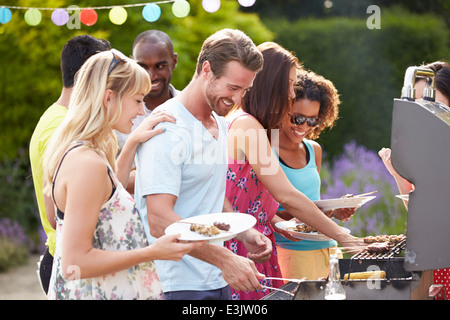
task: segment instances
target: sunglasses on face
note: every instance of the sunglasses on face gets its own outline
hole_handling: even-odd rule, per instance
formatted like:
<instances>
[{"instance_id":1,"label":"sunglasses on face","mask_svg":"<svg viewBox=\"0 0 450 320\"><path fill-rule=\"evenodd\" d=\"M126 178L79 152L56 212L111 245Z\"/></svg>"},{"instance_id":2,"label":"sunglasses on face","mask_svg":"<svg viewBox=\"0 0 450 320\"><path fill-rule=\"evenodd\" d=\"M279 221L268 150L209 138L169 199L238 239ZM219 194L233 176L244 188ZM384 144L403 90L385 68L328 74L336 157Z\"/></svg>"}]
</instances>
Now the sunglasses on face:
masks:
<instances>
[{"instance_id":1,"label":"sunglasses on face","mask_svg":"<svg viewBox=\"0 0 450 320\"><path fill-rule=\"evenodd\" d=\"M118 63L122 61L126 61L126 56L122 53L119 51L115 49L111 49L112 55L113 55L113 59L110 64L109 66L107 75L111 75L110 74L118 64Z\"/></svg>"},{"instance_id":2,"label":"sunglasses on face","mask_svg":"<svg viewBox=\"0 0 450 320\"><path fill-rule=\"evenodd\" d=\"M290 120L292 124L297 125L302 125L306 122L308 126L313 127L315 127L319 125L321 121L319 118L313 117L307 117L300 115L291 115L291 116Z\"/></svg>"}]
</instances>

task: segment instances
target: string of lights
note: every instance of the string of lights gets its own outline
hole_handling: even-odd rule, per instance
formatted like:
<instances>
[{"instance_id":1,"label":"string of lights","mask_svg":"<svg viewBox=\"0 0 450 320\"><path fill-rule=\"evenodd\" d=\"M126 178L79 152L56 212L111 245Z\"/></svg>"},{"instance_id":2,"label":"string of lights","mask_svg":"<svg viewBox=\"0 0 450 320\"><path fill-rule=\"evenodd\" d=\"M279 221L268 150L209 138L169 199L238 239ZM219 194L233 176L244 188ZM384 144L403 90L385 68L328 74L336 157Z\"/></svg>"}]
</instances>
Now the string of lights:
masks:
<instances>
[{"instance_id":1,"label":"string of lights","mask_svg":"<svg viewBox=\"0 0 450 320\"><path fill-rule=\"evenodd\" d=\"M0 24L6 24L12 19L13 15L11 10L26 10L24 17L25 22L31 26L36 26L40 24L42 20L42 15L41 11L53 11L51 15L51 19L54 24L58 26L67 25L68 28L80 28L82 23L87 26L92 26L97 22L98 16L96 11L101 10L109 10L109 18L111 22L117 25L121 25L126 22L128 15L126 8L143 7L142 11L142 15L145 20L149 22L155 22L161 17L161 11L160 4L172 3L172 11L175 16L179 18L186 17L190 11L190 3L186 0L162 0L152 2L129 4L103 6L81 7L74 5L69 6L65 8L39 7L11 6L0 5ZM205 11L212 13L220 10L221 0L203 0L202 5ZM256 0L237 0L242 6L247 7L252 6Z\"/></svg>"},{"instance_id":2,"label":"string of lights","mask_svg":"<svg viewBox=\"0 0 450 320\"><path fill-rule=\"evenodd\" d=\"M132 7L141 7L145 6L150 3L151 2L145 2L147 3L128 4L118 5L101 6L79 7L81 9L91 9L96 10L111 9L117 7L129 8ZM54 10L61 9L63 8L57 7L36 7L14 6L4 6L0 5L0 7L19 10L25 10L36 9L42 11L48 10L52 11ZM162 1L158 1L152 2L151 3L157 4L172 3L176 1L177 0L166 0Z\"/></svg>"}]
</instances>

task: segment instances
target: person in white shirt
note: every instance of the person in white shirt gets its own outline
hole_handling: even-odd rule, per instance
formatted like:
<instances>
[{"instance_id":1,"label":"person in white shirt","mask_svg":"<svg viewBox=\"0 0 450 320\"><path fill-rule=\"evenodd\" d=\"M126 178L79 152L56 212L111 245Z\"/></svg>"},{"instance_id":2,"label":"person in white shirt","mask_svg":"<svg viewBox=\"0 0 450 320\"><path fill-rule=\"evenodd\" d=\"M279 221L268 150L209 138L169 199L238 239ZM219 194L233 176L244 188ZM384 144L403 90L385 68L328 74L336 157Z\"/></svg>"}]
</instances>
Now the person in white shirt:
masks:
<instances>
[{"instance_id":1,"label":"person in white shirt","mask_svg":"<svg viewBox=\"0 0 450 320\"><path fill-rule=\"evenodd\" d=\"M227 164L227 131L224 117L235 104L240 104L242 98L251 86L256 75L261 70L263 63L262 55L249 37L239 30L224 29L217 32L206 39L198 58L196 72L189 85L174 98L159 106L155 110L163 110L176 118L176 123L163 123L166 130L162 139L155 138L141 145L137 153L136 162L137 167L135 196L143 222L149 222L145 227L148 237L153 240L164 235L166 227L175 222L185 218L211 213L233 211L225 196ZM230 286L238 290L263 290L259 280L265 277L257 271L253 261L267 261L272 251L269 239L252 228L235 237L244 242L249 252L248 257L238 256L223 246L214 244L207 244L200 250L195 250L179 262L166 264L163 260L156 263L163 288L165 299L202 299L227 300L231 299ZM151 167L145 164L152 162Z\"/></svg>"}]
</instances>

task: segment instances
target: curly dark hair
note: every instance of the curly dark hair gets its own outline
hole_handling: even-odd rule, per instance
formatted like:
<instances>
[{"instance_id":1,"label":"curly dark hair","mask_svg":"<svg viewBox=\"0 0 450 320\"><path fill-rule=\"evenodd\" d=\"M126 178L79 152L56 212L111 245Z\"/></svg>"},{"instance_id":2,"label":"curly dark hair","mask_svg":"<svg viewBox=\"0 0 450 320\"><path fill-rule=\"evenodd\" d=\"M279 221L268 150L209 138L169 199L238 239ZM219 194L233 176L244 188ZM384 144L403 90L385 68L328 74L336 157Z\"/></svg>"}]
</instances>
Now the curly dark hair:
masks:
<instances>
[{"instance_id":1,"label":"curly dark hair","mask_svg":"<svg viewBox=\"0 0 450 320\"><path fill-rule=\"evenodd\" d=\"M296 94L295 100L306 99L319 102L320 103L319 116L321 122L318 126L314 128L306 138L312 140L317 139L322 131L327 128L331 129L338 118L340 101L338 91L330 80L325 79L325 78L310 71L303 70L299 70L297 74L297 81L294 87L295 94Z\"/></svg>"}]
</instances>

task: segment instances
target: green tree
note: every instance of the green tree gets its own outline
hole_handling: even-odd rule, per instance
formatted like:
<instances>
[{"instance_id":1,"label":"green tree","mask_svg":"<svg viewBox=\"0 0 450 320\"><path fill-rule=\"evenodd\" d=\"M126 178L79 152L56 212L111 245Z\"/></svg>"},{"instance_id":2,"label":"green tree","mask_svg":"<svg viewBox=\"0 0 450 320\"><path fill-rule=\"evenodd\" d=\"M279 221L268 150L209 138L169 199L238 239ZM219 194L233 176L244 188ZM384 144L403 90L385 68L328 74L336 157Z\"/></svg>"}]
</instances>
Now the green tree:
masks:
<instances>
[{"instance_id":1,"label":"green tree","mask_svg":"<svg viewBox=\"0 0 450 320\"><path fill-rule=\"evenodd\" d=\"M147 29L159 29L168 33L173 40L175 49L179 54L179 62L173 78L174 85L178 88L183 88L192 76L198 52L204 39L213 32L225 27L243 29L256 43L272 39L273 35L261 22L256 14L243 13L238 10L240 6L237 1L223 1L220 9L214 13L209 13L204 10L200 0L189 1L191 7L189 15L183 19L173 16L171 3L163 3L159 5L162 12L161 18L151 24L142 18L142 7L127 7L128 17L126 22L119 26L110 22L107 10L97 10L98 22L91 27L81 24L81 29L70 29L65 26L56 26L51 20L51 10L42 10L42 22L36 26L29 26L24 20L25 10L12 10L13 16L9 23L0 25L0 82L0 110L2 114L0 121L0 150L11 157L16 157L19 147L26 148L33 129L43 111L58 98L61 88L61 78L59 66L59 58L62 47L73 36L87 33L100 38L105 38L111 42L112 46L130 56L132 44L136 35ZM45 2L32 0L5 0L4 6L65 8L73 3L63 0L50 0ZM131 0L114 1L102 0L91 0L89 1L80 1L76 4L82 8L118 4L137 3Z\"/></svg>"},{"instance_id":2,"label":"green tree","mask_svg":"<svg viewBox=\"0 0 450 320\"><path fill-rule=\"evenodd\" d=\"M367 29L366 19L341 17L320 19L307 18L292 22L282 19L266 21L268 26L277 33L276 41L295 52L306 68L314 71L333 81L341 96L340 118L332 131L324 133L320 138L328 154L333 156L340 153L344 144L354 140L372 150L379 150L382 146L390 146L390 138L393 98L399 98L405 72L407 67L437 60L450 60L450 32L442 20L434 16L411 14L400 7L381 11L381 29Z\"/></svg>"},{"instance_id":3,"label":"green tree","mask_svg":"<svg viewBox=\"0 0 450 320\"><path fill-rule=\"evenodd\" d=\"M292 21L307 17L323 18L326 17L355 17L362 18L366 16L366 9L372 5L377 5L383 10L400 6L414 13L421 14L431 13L441 17L446 24L450 27L450 1L446 0L434 0L430 1L416 0L331 0L324 1L311 0L259 0L252 6L241 10L245 12L257 12L263 19L272 18L285 18Z\"/></svg>"},{"instance_id":4,"label":"green tree","mask_svg":"<svg viewBox=\"0 0 450 320\"><path fill-rule=\"evenodd\" d=\"M240 6L237 1L222 1L221 9L214 13L205 12L202 6L201 0L190 0L190 14L184 18L173 16L171 3L160 3L162 15L155 23L147 22L142 15L142 7L132 7L126 8L128 15L126 22L119 26L112 23L108 16L109 10L97 10L98 20L94 26L81 25L81 29L70 29L66 26L56 26L51 19L52 10L41 10L42 20L38 26L29 26L24 19L25 10L11 9L13 15L11 21L5 24L0 24L0 111L0 151L0 217L10 217L18 221L29 231L39 224L29 169L28 146L31 135L41 115L59 96L62 84L59 62L61 50L68 39L81 34L90 34L96 37L107 39L113 47L131 56L131 47L136 36L141 32L148 29L159 29L169 34L179 55L178 65L173 76L173 84L181 90L190 80L194 72L197 56L203 42L210 34L224 27L242 29L257 43L273 39L274 35L263 25L256 14L243 13L238 10ZM63 0L39 1L35 0L2 0L2 6L66 8L74 2ZM86 0L75 3L81 8L136 3L135 0Z\"/></svg>"}]
</instances>

